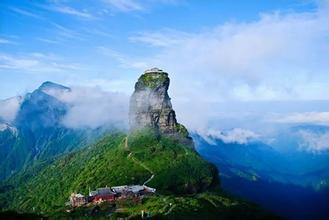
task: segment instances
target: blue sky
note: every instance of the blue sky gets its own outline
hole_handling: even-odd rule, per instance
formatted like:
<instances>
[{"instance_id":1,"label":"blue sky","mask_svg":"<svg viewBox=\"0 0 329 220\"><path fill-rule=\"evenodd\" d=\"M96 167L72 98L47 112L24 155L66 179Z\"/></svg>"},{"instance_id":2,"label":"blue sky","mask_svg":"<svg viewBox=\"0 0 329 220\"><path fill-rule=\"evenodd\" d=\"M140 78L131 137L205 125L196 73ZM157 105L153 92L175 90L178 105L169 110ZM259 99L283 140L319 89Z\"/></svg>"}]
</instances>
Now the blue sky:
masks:
<instances>
[{"instance_id":1,"label":"blue sky","mask_svg":"<svg viewBox=\"0 0 329 220\"><path fill-rule=\"evenodd\" d=\"M62 0L36 1L4 0L0 2L0 82L0 100L34 90L44 81L48 80L71 86L82 86L107 91L131 94L134 83L143 70L156 66L166 70L172 79L170 90L174 105L179 114L187 117L182 119L193 127L193 121L207 121L211 117L225 114L229 116L233 108L241 116L241 102L254 103L250 111L255 112L267 105L267 112L275 105L268 105L268 102L286 102L291 108L293 102L303 102L301 111L322 113L326 111L329 85L328 68L329 58L329 5L327 1L288 1L284 0L262 1L244 1L214 0L203 1L173 0L106 0L84 1ZM327 114L315 114L307 114L304 119L287 115L287 120L322 120ZM292 108L291 112L298 113L298 109ZM228 107L226 103L235 103ZM194 106L192 112L190 106Z\"/></svg>"},{"instance_id":2,"label":"blue sky","mask_svg":"<svg viewBox=\"0 0 329 220\"><path fill-rule=\"evenodd\" d=\"M153 44L147 41L152 39L142 39L146 33L163 33L163 38L171 34L168 38L173 38L181 32L188 34L202 33L229 22L243 23L254 22L260 19L260 14L278 11L283 13L302 12L312 12L319 6L313 2L303 1L237 1L233 4L229 0L217 1L205 1L147 0L143 1L131 0L101 0L89 2L81 1L56 0L52 1L33 1L5 0L0 2L1 12L0 16L1 24L0 28L1 44L1 72L0 79L2 83L0 90L0 98L5 98L32 90L43 81L50 80L66 84L85 84L89 83L106 87L106 81L114 80L113 84L119 85L122 80L130 80L124 85L125 90L131 85L143 68L148 66L133 60L138 60L151 54L156 54L161 44L167 44L161 39L153 39ZM132 66L124 65L125 62L130 62ZM112 85L113 88L104 88L116 90L116 86ZM159 45L155 45L157 40Z\"/></svg>"}]
</instances>

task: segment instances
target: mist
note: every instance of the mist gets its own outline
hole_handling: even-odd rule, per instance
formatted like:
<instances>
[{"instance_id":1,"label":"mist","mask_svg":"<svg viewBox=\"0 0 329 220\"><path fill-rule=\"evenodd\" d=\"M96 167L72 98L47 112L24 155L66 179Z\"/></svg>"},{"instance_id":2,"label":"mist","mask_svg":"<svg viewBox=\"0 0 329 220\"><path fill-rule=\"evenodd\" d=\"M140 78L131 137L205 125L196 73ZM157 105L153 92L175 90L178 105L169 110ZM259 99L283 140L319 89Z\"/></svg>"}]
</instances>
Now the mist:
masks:
<instances>
[{"instance_id":1,"label":"mist","mask_svg":"<svg viewBox=\"0 0 329 220\"><path fill-rule=\"evenodd\" d=\"M15 118L18 110L22 101L22 97L20 96L16 96L16 97L5 99L7 100L0 100L0 123L2 119L5 122L12 122Z\"/></svg>"},{"instance_id":2,"label":"mist","mask_svg":"<svg viewBox=\"0 0 329 220\"><path fill-rule=\"evenodd\" d=\"M68 111L62 120L63 125L69 128L89 128L93 129L104 126L111 126L122 129L127 129L128 123L128 105L129 97L122 93L105 91L98 87L72 87L70 91L54 90L47 91L47 93L55 97L69 106Z\"/></svg>"}]
</instances>

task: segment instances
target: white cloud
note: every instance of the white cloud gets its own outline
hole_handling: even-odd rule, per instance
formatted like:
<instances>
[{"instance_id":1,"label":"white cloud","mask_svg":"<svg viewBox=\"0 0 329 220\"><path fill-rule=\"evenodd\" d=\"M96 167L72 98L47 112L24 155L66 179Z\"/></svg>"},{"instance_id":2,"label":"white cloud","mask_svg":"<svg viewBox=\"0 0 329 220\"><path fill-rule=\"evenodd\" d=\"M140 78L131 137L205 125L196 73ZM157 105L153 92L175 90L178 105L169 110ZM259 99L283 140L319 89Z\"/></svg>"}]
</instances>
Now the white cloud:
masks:
<instances>
[{"instance_id":1,"label":"white cloud","mask_svg":"<svg viewBox=\"0 0 329 220\"><path fill-rule=\"evenodd\" d=\"M129 80L117 79L113 79L109 80L102 78L95 78L91 79L79 81L77 84L74 84L79 87L98 87L105 91L112 92L117 92L119 91L128 95L133 92L134 84L134 82Z\"/></svg>"},{"instance_id":2,"label":"white cloud","mask_svg":"<svg viewBox=\"0 0 329 220\"><path fill-rule=\"evenodd\" d=\"M55 33L55 35L58 37L56 38L62 40L60 39L77 40L85 40L84 36L79 32L72 29L73 28L68 28L62 25L53 22L51 23L55 28L53 29Z\"/></svg>"},{"instance_id":3,"label":"white cloud","mask_svg":"<svg viewBox=\"0 0 329 220\"><path fill-rule=\"evenodd\" d=\"M112 125L116 127L123 128L127 128L128 106L128 97L125 95L120 93L106 92L101 89L97 87L73 87L71 91L64 90L60 90L48 91L47 93L53 96L66 103L70 106L68 111L64 118L62 123L66 126L70 128L96 128L105 125Z\"/></svg>"},{"instance_id":4,"label":"white cloud","mask_svg":"<svg viewBox=\"0 0 329 220\"><path fill-rule=\"evenodd\" d=\"M135 35L130 37L129 40L132 42L138 42L146 44L150 46L159 47L165 47L176 46L181 43L182 43L190 37L190 35L186 33L173 30L169 29L165 29L160 32L142 32L138 33Z\"/></svg>"},{"instance_id":5,"label":"white cloud","mask_svg":"<svg viewBox=\"0 0 329 220\"><path fill-rule=\"evenodd\" d=\"M94 19L95 17L90 13L86 11L82 11L78 10L77 9L62 5L53 5L55 6L45 7L45 8L49 10L65 14L70 15L71 15L87 19Z\"/></svg>"},{"instance_id":6,"label":"white cloud","mask_svg":"<svg viewBox=\"0 0 329 220\"><path fill-rule=\"evenodd\" d=\"M141 11L145 11L157 6L161 4L162 5L175 5L184 3L184 1L180 0L181 1L175 0L103 0L103 2L104 2L120 11L124 12Z\"/></svg>"},{"instance_id":7,"label":"white cloud","mask_svg":"<svg viewBox=\"0 0 329 220\"><path fill-rule=\"evenodd\" d=\"M16 13L22 15L35 18L38 19L44 19L43 17L35 13L19 8L15 7L12 7L9 9Z\"/></svg>"},{"instance_id":8,"label":"white cloud","mask_svg":"<svg viewBox=\"0 0 329 220\"><path fill-rule=\"evenodd\" d=\"M315 133L308 131L299 131L299 135L302 137L300 145L299 143L299 147L301 150L305 150L310 152L317 153L323 151L329 150L329 132L321 133Z\"/></svg>"},{"instance_id":9,"label":"white cloud","mask_svg":"<svg viewBox=\"0 0 329 220\"><path fill-rule=\"evenodd\" d=\"M132 11L139 11L144 9L144 8L138 1L134 0L103 0L107 3L121 11L127 12Z\"/></svg>"},{"instance_id":10,"label":"white cloud","mask_svg":"<svg viewBox=\"0 0 329 220\"><path fill-rule=\"evenodd\" d=\"M16 114L19 109L20 105L22 101L22 97L21 96L17 96L17 97L10 98L5 100L1 100L0 103L0 121L3 120L6 122L12 122L15 118Z\"/></svg>"},{"instance_id":11,"label":"white cloud","mask_svg":"<svg viewBox=\"0 0 329 220\"><path fill-rule=\"evenodd\" d=\"M329 112L306 112L302 113L296 113L290 114L286 116L277 116L271 120L270 121L278 123L283 123L302 124L312 124L325 125L329 125Z\"/></svg>"},{"instance_id":12,"label":"white cloud","mask_svg":"<svg viewBox=\"0 0 329 220\"><path fill-rule=\"evenodd\" d=\"M215 144L214 139L219 139L223 141L225 143L231 143L246 144L253 140L258 139L259 135L249 130L238 128L237 128L227 131L222 131L210 129L204 133L202 131L201 133L205 140L210 144Z\"/></svg>"},{"instance_id":13,"label":"white cloud","mask_svg":"<svg viewBox=\"0 0 329 220\"><path fill-rule=\"evenodd\" d=\"M35 53L31 53L22 55L15 55L0 53L0 69L5 70L11 70L20 71L23 73L50 73L67 72L75 70L81 70L82 68L80 64L74 63L68 63L64 61L57 57L50 54Z\"/></svg>"},{"instance_id":14,"label":"white cloud","mask_svg":"<svg viewBox=\"0 0 329 220\"><path fill-rule=\"evenodd\" d=\"M329 54L328 38L329 30L329 19L327 15L328 9L323 8L313 13L297 13L283 14L279 13L263 14L258 21L246 23L229 23L195 33L184 33L172 31L165 31L138 33L129 39L147 44L160 47L156 52L149 57L145 57L145 62L151 66L156 65L163 69L167 70L178 84L175 90L182 89L192 94L192 89L196 91L207 91L207 98L249 100L274 100L298 98L302 99L307 92L303 86L312 83L321 83L326 73ZM191 79L191 86L184 88L182 82L186 82L186 78ZM316 99L325 98L323 93L314 94Z\"/></svg>"}]
</instances>

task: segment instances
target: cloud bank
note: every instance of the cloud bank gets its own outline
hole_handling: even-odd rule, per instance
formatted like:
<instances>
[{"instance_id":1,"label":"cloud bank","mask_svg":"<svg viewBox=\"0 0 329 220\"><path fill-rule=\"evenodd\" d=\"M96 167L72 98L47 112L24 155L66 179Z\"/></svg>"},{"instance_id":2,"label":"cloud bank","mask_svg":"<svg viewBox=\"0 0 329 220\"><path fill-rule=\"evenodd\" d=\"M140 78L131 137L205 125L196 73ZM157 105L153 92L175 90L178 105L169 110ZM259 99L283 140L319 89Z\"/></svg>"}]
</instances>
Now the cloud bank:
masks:
<instances>
[{"instance_id":1,"label":"cloud bank","mask_svg":"<svg viewBox=\"0 0 329 220\"><path fill-rule=\"evenodd\" d=\"M9 123L13 121L15 119L17 111L18 111L23 98L21 96L17 96L15 97L0 101L0 121L2 120Z\"/></svg>"},{"instance_id":2,"label":"cloud bank","mask_svg":"<svg viewBox=\"0 0 329 220\"><path fill-rule=\"evenodd\" d=\"M290 114L286 116L282 116L279 118L273 120L273 122L281 123L300 124L309 124L328 125L329 127L329 112L307 112L303 113L298 113Z\"/></svg>"},{"instance_id":3,"label":"cloud bank","mask_svg":"<svg viewBox=\"0 0 329 220\"><path fill-rule=\"evenodd\" d=\"M223 141L223 142L227 144L229 143L246 144L253 140L259 139L259 135L249 130L238 128L237 128L227 131L223 131L215 130L211 129L204 133L202 135L206 141L210 144L216 145L215 144L214 139L218 139Z\"/></svg>"},{"instance_id":4,"label":"cloud bank","mask_svg":"<svg viewBox=\"0 0 329 220\"><path fill-rule=\"evenodd\" d=\"M47 93L55 97L69 106L69 109L62 122L66 127L73 128L97 128L103 126L111 126L123 129L127 129L128 105L128 97L121 93L108 92L104 91L98 87L73 87L70 91L64 90L55 90L47 91Z\"/></svg>"},{"instance_id":5,"label":"cloud bank","mask_svg":"<svg viewBox=\"0 0 329 220\"><path fill-rule=\"evenodd\" d=\"M224 94L230 94L229 98L235 98L245 100L273 99L296 96L301 92L297 86L306 85L309 79L318 81L327 69L325 65L329 58L323 57L323 53L329 53L328 41L329 25L328 8L323 8L315 13L297 13L285 14L275 13L262 15L258 21L247 23L229 23L196 33L186 33L164 30L165 31L139 33L131 39L153 46L164 47L151 62L162 66L170 72L174 73L173 77L180 81L188 75L192 82L196 86L218 91L222 94L221 99L225 98ZM213 95L217 93L209 93Z\"/></svg>"},{"instance_id":6,"label":"cloud bank","mask_svg":"<svg viewBox=\"0 0 329 220\"><path fill-rule=\"evenodd\" d=\"M301 136L301 143L299 143L299 147L302 151L303 150L314 153L320 153L320 152L329 150L329 132L321 133L316 133L308 131L299 131L299 135Z\"/></svg>"}]
</instances>

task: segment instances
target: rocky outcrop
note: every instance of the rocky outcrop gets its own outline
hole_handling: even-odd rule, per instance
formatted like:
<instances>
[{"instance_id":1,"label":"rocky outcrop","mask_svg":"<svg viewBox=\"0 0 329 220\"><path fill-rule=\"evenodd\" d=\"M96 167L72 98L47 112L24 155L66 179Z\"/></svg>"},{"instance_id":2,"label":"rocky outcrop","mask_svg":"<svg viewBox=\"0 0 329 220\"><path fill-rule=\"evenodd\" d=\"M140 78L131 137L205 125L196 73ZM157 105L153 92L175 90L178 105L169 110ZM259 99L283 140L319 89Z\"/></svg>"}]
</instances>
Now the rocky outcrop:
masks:
<instances>
[{"instance_id":1,"label":"rocky outcrop","mask_svg":"<svg viewBox=\"0 0 329 220\"><path fill-rule=\"evenodd\" d=\"M167 73L157 68L153 68L145 71L140 77L135 85L135 90L130 100L130 104L129 121L131 130L150 128L156 129L160 134L169 135L180 138L185 141L191 146L192 141L185 127L177 122L175 112L172 107L171 101L168 92L170 81Z\"/></svg>"}]
</instances>

